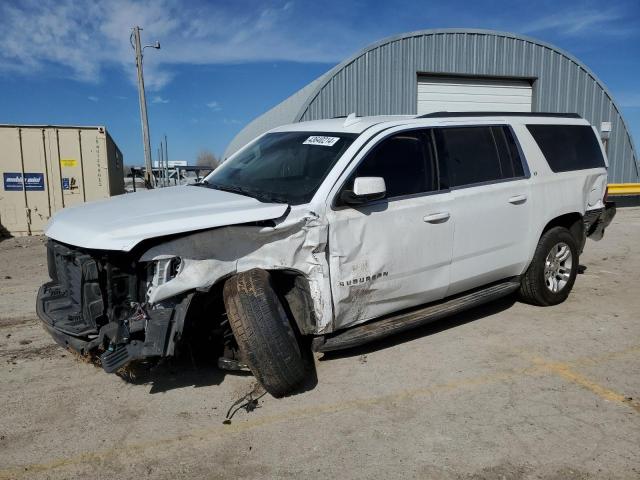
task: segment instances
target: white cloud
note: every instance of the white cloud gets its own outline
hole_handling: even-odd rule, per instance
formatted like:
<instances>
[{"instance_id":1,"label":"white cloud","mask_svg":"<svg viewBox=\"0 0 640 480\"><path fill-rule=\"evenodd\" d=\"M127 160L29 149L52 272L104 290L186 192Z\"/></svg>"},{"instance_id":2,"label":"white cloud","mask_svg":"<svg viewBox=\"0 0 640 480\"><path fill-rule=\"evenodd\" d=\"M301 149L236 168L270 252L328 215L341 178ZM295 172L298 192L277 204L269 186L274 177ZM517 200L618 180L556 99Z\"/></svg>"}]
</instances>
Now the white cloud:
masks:
<instances>
[{"instance_id":1,"label":"white cloud","mask_svg":"<svg viewBox=\"0 0 640 480\"><path fill-rule=\"evenodd\" d=\"M219 111L222 109L218 101L212 101L207 103L206 102L206 106L212 110L215 111Z\"/></svg>"},{"instance_id":2,"label":"white cloud","mask_svg":"<svg viewBox=\"0 0 640 480\"><path fill-rule=\"evenodd\" d=\"M258 3L252 6L218 3L184 3L179 0L120 0L87 3L74 0L24 0L20 2L0 2L0 73L42 74L50 69L60 75L88 82L98 82L105 67L120 67L134 84L136 73L134 54L129 39L133 25L142 25L142 44L150 44L158 40L163 44L161 50L149 49L144 50L145 85L150 90L159 90L174 78L175 66L182 64L214 64L256 61L283 61L336 62L354 49L354 43L360 47L361 36L350 28L330 26L308 20L304 28L292 19L296 9L294 3L275 0L266 4Z\"/></svg>"},{"instance_id":3,"label":"white cloud","mask_svg":"<svg viewBox=\"0 0 640 480\"><path fill-rule=\"evenodd\" d=\"M91 95L91 96L86 97L89 98L87 99L93 102L98 102L99 100L100 99L96 96Z\"/></svg>"},{"instance_id":4,"label":"white cloud","mask_svg":"<svg viewBox=\"0 0 640 480\"><path fill-rule=\"evenodd\" d=\"M615 22L621 19L623 13L616 11L604 9L598 10L585 10L575 9L570 12L566 10L559 11L551 15L545 16L526 24L521 30L525 33L534 33L552 30L571 35L593 32L596 29L599 33L606 30L610 33L616 33L616 27Z\"/></svg>"},{"instance_id":5,"label":"white cloud","mask_svg":"<svg viewBox=\"0 0 640 480\"><path fill-rule=\"evenodd\" d=\"M421 2L406 7L404 16L381 23L375 16L387 18L395 6L381 6L373 13L348 2L339 8L340 14L319 15L317 5L281 0L245 0L241 2L186 2L179 0L112 0L108 2L82 2L75 0L22 0L18 2L0 1L0 74L55 75L87 82L99 82L106 68L119 68L135 85L136 73L134 55L129 39L133 25L142 25L142 44L151 44L157 40L163 45L160 50L146 49L144 53L145 84L150 91L158 91L174 79L178 66L282 61L336 63L377 39L406 29L406 18L424 18L424 27L442 25L452 24L452 7L426 6ZM622 8L605 6L599 10L578 6L572 10L565 6L552 15L539 14L526 24L511 12L479 21L486 27L500 19L508 29L534 33L552 31L572 35L622 35L632 27L637 36L637 27L629 26L628 13ZM460 12L456 11L455 24L459 23ZM545 9L530 7L537 12Z\"/></svg>"},{"instance_id":6,"label":"white cloud","mask_svg":"<svg viewBox=\"0 0 640 480\"><path fill-rule=\"evenodd\" d=\"M169 100L162 97L158 95L157 95L153 97L151 103L154 104L165 104L169 103Z\"/></svg>"}]
</instances>

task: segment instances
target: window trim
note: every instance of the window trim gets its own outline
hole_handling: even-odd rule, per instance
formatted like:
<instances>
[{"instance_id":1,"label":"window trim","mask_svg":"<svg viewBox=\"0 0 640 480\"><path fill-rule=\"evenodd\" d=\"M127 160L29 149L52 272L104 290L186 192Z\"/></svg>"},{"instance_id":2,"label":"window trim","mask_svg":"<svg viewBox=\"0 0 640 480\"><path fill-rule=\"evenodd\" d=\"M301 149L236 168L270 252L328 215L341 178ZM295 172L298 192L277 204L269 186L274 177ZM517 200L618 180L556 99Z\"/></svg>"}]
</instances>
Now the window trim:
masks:
<instances>
[{"instance_id":1,"label":"window trim","mask_svg":"<svg viewBox=\"0 0 640 480\"><path fill-rule=\"evenodd\" d=\"M379 138L372 143L361 158L357 162L346 177L342 182L338 181L336 184L340 183L340 187L336 191L331 200L330 205L331 210L336 211L347 209L354 209L354 207L349 205L338 205L340 194L348 181L351 175L376 147L381 143L390 137L395 135L418 130L431 130L438 127L430 126L412 126L408 128L389 133ZM363 204L362 207L383 204L395 201L448 192L448 190L439 189L427 192L421 192L380 199ZM437 147L433 144L434 161L438 187L440 183L439 168L437 153ZM370 139L355 153L354 158L362 152L376 137ZM353 158L340 174L342 175L353 165ZM394 125L378 133L376 136L391 129L398 127L398 125ZM434 142L432 134L429 141Z\"/></svg>"},{"instance_id":2,"label":"window trim","mask_svg":"<svg viewBox=\"0 0 640 480\"><path fill-rule=\"evenodd\" d=\"M523 169L523 176L497 179L451 187L448 187L450 191L462 190L463 189L502 183L529 179L531 175L526 159L518 138L511 124L499 124L487 123L489 124L475 125L455 125L437 126L432 128L454 128L499 127L506 127L510 132L515 142Z\"/></svg>"},{"instance_id":3,"label":"window trim","mask_svg":"<svg viewBox=\"0 0 640 480\"><path fill-rule=\"evenodd\" d=\"M338 180L335 185L340 184L339 188L334 193L329 204L331 211L340 211L346 209L354 209L355 207L347 205L337 205L337 201L341 192L348 181L351 174L377 145L392 135L417 130L430 130L431 138L435 159L438 190L380 199L364 204L360 208L409 199L449 193L458 190L514 181L527 180L531 178L531 173L519 139L511 123L486 123L472 125L467 124L453 125L426 125L416 126L390 133L376 139L377 136L399 126L392 126L381 131L375 136L366 141L358 150L342 171L341 176L352 166L354 160L363 150L367 149L364 155L357 162L347 177L343 181ZM435 139L435 130L449 128L463 128L465 127L504 127L509 130L515 143L523 170L523 175L521 176L475 183L455 187L441 188L441 179L440 156ZM368 145L375 140L374 144Z\"/></svg>"}]
</instances>

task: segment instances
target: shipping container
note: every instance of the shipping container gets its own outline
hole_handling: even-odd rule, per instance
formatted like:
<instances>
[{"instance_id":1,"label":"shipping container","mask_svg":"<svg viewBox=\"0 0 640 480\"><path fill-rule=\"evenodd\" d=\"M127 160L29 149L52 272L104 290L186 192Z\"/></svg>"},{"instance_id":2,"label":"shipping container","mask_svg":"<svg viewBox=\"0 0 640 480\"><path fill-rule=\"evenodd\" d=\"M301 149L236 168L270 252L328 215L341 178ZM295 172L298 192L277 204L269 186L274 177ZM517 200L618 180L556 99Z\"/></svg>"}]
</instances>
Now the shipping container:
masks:
<instances>
[{"instance_id":1,"label":"shipping container","mask_svg":"<svg viewBox=\"0 0 640 480\"><path fill-rule=\"evenodd\" d=\"M61 209L88 201L106 198L124 193L124 174L122 153L104 127L0 125L0 166L3 184L0 193L0 228L10 235L19 236L42 233L51 215Z\"/></svg>"}]
</instances>

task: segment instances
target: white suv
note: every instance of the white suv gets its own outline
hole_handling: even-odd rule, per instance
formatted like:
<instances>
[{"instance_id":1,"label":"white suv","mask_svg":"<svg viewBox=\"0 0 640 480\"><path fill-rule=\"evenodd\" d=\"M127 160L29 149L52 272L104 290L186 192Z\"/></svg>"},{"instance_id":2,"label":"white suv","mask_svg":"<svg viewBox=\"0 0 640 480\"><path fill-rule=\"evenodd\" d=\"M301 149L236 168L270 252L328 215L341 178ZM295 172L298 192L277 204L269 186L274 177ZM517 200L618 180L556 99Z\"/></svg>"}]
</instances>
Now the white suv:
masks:
<instances>
[{"instance_id":1,"label":"white suv","mask_svg":"<svg viewBox=\"0 0 640 480\"><path fill-rule=\"evenodd\" d=\"M270 393L280 397L294 391L306 376L311 349L322 352L350 347L420 325L517 291L522 300L545 307L565 301L573 286L587 235L599 239L616 211L606 200L607 160L596 130L580 117L570 114L438 113L419 117L350 117L288 125L269 131L239 151L198 185L146 191L67 209L55 216L47 228L50 282L41 287L37 302L38 314L58 343L83 353L98 352L104 369L110 373L136 359L170 356L188 340L189 329L219 340L220 366L233 369L247 366Z\"/></svg>"}]
</instances>

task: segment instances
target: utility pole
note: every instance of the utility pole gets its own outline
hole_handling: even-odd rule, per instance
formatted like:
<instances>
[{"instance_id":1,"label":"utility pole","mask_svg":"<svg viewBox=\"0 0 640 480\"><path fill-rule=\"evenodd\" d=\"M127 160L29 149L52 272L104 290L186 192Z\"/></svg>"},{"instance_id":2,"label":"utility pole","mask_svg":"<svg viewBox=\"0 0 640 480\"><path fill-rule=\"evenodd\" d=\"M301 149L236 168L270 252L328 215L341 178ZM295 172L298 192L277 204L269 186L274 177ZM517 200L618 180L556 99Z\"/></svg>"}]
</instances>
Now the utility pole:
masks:
<instances>
[{"instance_id":1,"label":"utility pole","mask_svg":"<svg viewBox=\"0 0 640 480\"><path fill-rule=\"evenodd\" d=\"M168 158L167 141L167 137L165 133L164 138L164 157L163 155L165 162L165 181L167 186L169 185Z\"/></svg>"},{"instance_id":2,"label":"utility pole","mask_svg":"<svg viewBox=\"0 0 640 480\"><path fill-rule=\"evenodd\" d=\"M142 128L145 163L145 182L148 188L153 188L154 185L152 181L153 177L149 129L148 123L147 108L144 83L143 70L143 50L148 47L160 49L160 45L158 41L153 45L148 45L143 48L141 46L140 32L142 28L136 25L133 29L130 39L136 55L137 77L138 82L139 98Z\"/></svg>"},{"instance_id":3,"label":"utility pole","mask_svg":"<svg viewBox=\"0 0 640 480\"><path fill-rule=\"evenodd\" d=\"M158 149L158 157L157 155L158 161L158 168L160 168L160 173L162 170L162 152L160 146Z\"/></svg>"}]
</instances>

